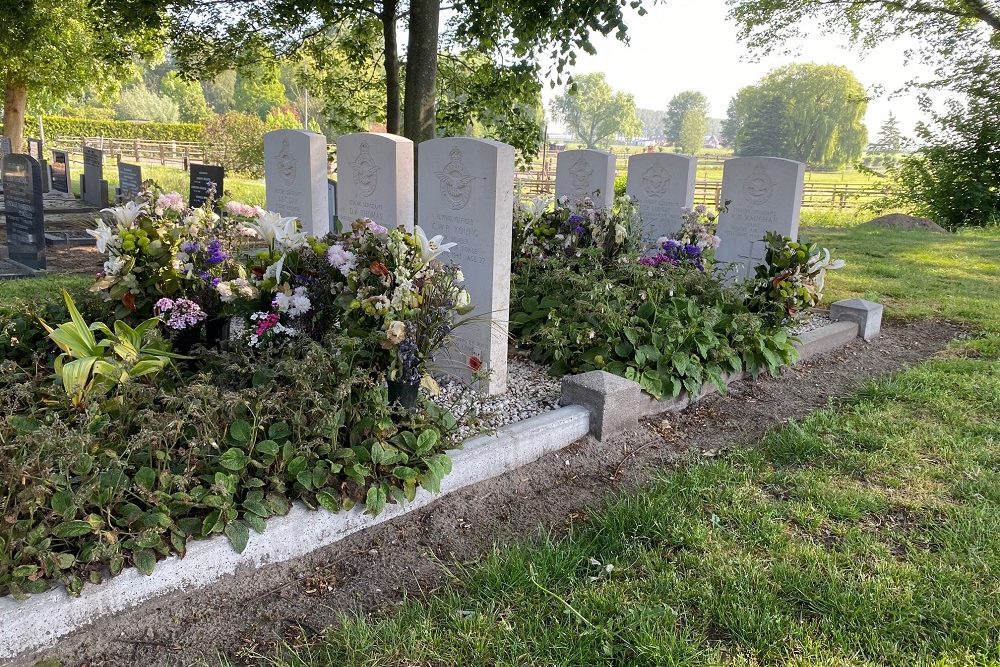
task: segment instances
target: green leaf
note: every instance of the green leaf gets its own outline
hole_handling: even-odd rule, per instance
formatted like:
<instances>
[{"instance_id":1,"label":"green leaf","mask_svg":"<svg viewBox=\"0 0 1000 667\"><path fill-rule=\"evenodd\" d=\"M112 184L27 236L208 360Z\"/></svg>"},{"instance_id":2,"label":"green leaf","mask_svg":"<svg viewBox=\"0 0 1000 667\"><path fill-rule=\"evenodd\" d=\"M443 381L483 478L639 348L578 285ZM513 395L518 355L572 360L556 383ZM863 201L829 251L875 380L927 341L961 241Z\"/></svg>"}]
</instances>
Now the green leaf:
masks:
<instances>
[{"instance_id":1,"label":"green leaf","mask_svg":"<svg viewBox=\"0 0 1000 667\"><path fill-rule=\"evenodd\" d=\"M416 453L421 454L425 454L431 452L438 443L440 439L440 435L436 429L426 429L420 433L417 439Z\"/></svg>"},{"instance_id":2,"label":"green leaf","mask_svg":"<svg viewBox=\"0 0 1000 667\"><path fill-rule=\"evenodd\" d=\"M209 513L205 518L202 523L201 533L203 537L209 535L218 530L221 523L221 511L217 509Z\"/></svg>"},{"instance_id":3,"label":"green leaf","mask_svg":"<svg viewBox=\"0 0 1000 667\"><path fill-rule=\"evenodd\" d=\"M308 462L304 456L297 456L291 460L288 465L288 471L290 475L296 476L307 468Z\"/></svg>"},{"instance_id":4,"label":"green leaf","mask_svg":"<svg viewBox=\"0 0 1000 667\"><path fill-rule=\"evenodd\" d=\"M230 523L225 527L224 532L234 550L238 553L243 553L248 543L249 537L249 530L246 524L240 521L235 521Z\"/></svg>"},{"instance_id":5,"label":"green leaf","mask_svg":"<svg viewBox=\"0 0 1000 667\"><path fill-rule=\"evenodd\" d=\"M268 438L275 440L280 440L286 438L291 435L291 429L286 422L282 421L283 422L278 422L271 425L268 430Z\"/></svg>"},{"instance_id":6,"label":"green leaf","mask_svg":"<svg viewBox=\"0 0 1000 667\"><path fill-rule=\"evenodd\" d=\"M156 474L154 470L148 466L144 466L134 475L133 480L134 482L148 491L152 490L155 483Z\"/></svg>"},{"instance_id":7,"label":"green leaf","mask_svg":"<svg viewBox=\"0 0 1000 667\"><path fill-rule=\"evenodd\" d=\"M16 415L11 415L7 417L7 421L16 433L25 434L37 431L41 426L39 422L33 418Z\"/></svg>"},{"instance_id":8,"label":"green leaf","mask_svg":"<svg viewBox=\"0 0 1000 667\"><path fill-rule=\"evenodd\" d=\"M133 560L136 567L141 573L147 576L151 576L156 563L156 555L151 549L141 549L133 552Z\"/></svg>"},{"instance_id":9,"label":"green leaf","mask_svg":"<svg viewBox=\"0 0 1000 667\"><path fill-rule=\"evenodd\" d=\"M397 478L403 480L413 480L417 478L419 474L418 471L412 468L404 466L398 466L393 469L393 475Z\"/></svg>"},{"instance_id":10,"label":"green leaf","mask_svg":"<svg viewBox=\"0 0 1000 667\"><path fill-rule=\"evenodd\" d=\"M312 474L308 471L301 471L296 477L296 481L309 492L313 489L313 479Z\"/></svg>"},{"instance_id":11,"label":"green leaf","mask_svg":"<svg viewBox=\"0 0 1000 667\"><path fill-rule=\"evenodd\" d=\"M13 578L26 578L36 573L40 568L36 565L23 565L13 569L12 574Z\"/></svg>"},{"instance_id":12,"label":"green leaf","mask_svg":"<svg viewBox=\"0 0 1000 667\"><path fill-rule=\"evenodd\" d=\"M62 538L69 538L82 536L93 532L93 529L87 521L77 520L73 520L64 522L56 526L52 531L55 536Z\"/></svg>"},{"instance_id":13,"label":"green leaf","mask_svg":"<svg viewBox=\"0 0 1000 667\"><path fill-rule=\"evenodd\" d=\"M381 484L369 488L366 499L366 511L373 516L376 516L382 512L387 502L387 492L383 485Z\"/></svg>"},{"instance_id":14,"label":"green leaf","mask_svg":"<svg viewBox=\"0 0 1000 667\"><path fill-rule=\"evenodd\" d=\"M51 508L57 513L65 517L72 512L75 513L75 506L72 492L68 490L63 490L53 495L50 501Z\"/></svg>"},{"instance_id":15,"label":"green leaf","mask_svg":"<svg viewBox=\"0 0 1000 667\"><path fill-rule=\"evenodd\" d=\"M256 444L256 450L268 456L276 457L281 447L273 440L268 439Z\"/></svg>"},{"instance_id":16,"label":"green leaf","mask_svg":"<svg viewBox=\"0 0 1000 667\"><path fill-rule=\"evenodd\" d=\"M266 523L264 519L255 514L245 514L243 519L253 530L259 534L265 533L266 528Z\"/></svg>"},{"instance_id":17,"label":"green leaf","mask_svg":"<svg viewBox=\"0 0 1000 667\"><path fill-rule=\"evenodd\" d=\"M337 512L341 509L337 498L334 494L324 490L317 493L316 495L316 499L320 506L331 512Z\"/></svg>"},{"instance_id":18,"label":"green leaf","mask_svg":"<svg viewBox=\"0 0 1000 667\"><path fill-rule=\"evenodd\" d=\"M235 442L242 444L246 444L250 442L253 430L251 424L244 420L240 419L233 422L230 428L230 435Z\"/></svg>"},{"instance_id":19,"label":"green leaf","mask_svg":"<svg viewBox=\"0 0 1000 667\"><path fill-rule=\"evenodd\" d=\"M243 470L249 464L249 458L243 450L235 447L229 449L220 457L219 461L222 466L228 470L237 471Z\"/></svg>"}]
</instances>

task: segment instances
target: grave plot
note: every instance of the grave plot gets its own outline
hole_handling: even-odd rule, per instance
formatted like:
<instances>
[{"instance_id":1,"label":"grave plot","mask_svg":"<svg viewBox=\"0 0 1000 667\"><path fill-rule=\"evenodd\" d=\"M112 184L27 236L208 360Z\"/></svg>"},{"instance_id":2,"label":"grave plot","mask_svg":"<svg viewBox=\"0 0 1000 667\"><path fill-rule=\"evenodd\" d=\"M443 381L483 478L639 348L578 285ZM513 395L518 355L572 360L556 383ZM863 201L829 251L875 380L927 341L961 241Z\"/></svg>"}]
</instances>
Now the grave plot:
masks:
<instances>
[{"instance_id":1,"label":"grave plot","mask_svg":"<svg viewBox=\"0 0 1000 667\"><path fill-rule=\"evenodd\" d=\"M514 150L497 142L468 138L435 139L420 146L415 226L408 228L413 179L390 177L407 166L408 144L359 135L342 143L348 155L357 150L336 203L383 216L359 219L344 208L341 234L310 235L294 215L212 200L225 175L217 168L192 164L192 207L175 194L143 195L114 209L91 233L106 262L93 290L100 298L65 299L64 315L44 330L28 317L5 355L25 368L40 348L57 360L27 388L23 375L0 377L12 419L0 424L5 439L21 442L6 474L13 486L44 478L51 493L18 504L7 544L29 544L12 554L0 584L1 656L45 645L92 618L94 607L111 614L182 588L206 586L239 570L294 559L364 529L431 503L436 497L514 470L589 434L602 441L659 412L675 411L750 374L773 373L798 359L878 332L881 310L875 303L844 303L831 315L841 319L791 337L797 314L821 303L824 276L837 262L765 222L752 280L736 286L721 253L731 235L705 208L684 209L675 237L645 243L639 205L630 197L602 202L582 177L614 180L589 153L561 162L581 196L522 205L513 200ZM327 194L327 183L295 155L297 137L273 136L269 178L279 206L291 206L286 193L302 177ZM308 207L314 227L327 224L328 204ZM94 446L67 449L67 432ZM666 178L654 165L641 172L647 181Z\"/></svg>"}]
</instances>

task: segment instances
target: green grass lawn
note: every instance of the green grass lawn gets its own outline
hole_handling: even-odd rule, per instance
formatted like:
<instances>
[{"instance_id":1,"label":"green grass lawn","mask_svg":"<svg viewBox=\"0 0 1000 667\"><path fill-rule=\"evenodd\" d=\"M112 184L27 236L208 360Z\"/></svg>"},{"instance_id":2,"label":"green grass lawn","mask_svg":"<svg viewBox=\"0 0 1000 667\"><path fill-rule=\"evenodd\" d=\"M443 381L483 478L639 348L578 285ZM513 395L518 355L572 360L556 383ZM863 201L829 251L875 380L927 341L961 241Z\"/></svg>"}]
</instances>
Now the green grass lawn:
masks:
<instances>
[{"instance_id":1,"label":"green grass lawn","mask_svg":"<svg viewBox=\"0 0 1000 667\"><path fill-rule=\"evenodd\" d=\"M947 235L852 228L806 230L806 234L836 249L849 265L829 278L830 300L855 295L884 300L889 317L947 317L976 327L983 336L944 357L864 387L845 407L823 410L771 433L758 448L713 460L690 462L644 491L616 501L562 538L501 548L468 571L448 590L369 621L345 616L343 624L310 643L299 643L263 660L279 666L364 665L902 665L971 666L1000 664L1000 413L1000 229Z\"/></svg>"},{"instance_id":2,"label":"green grass lawn","mask_svg":"<svg viewBox=\"0 0 1000 667\"><path fill-rule=\"evenodd\" d=\"M153 179L164 190L181 192L186 199L189 191L189 173L179 168L165 166L141 164L143 180ZM248 179L233 175L227 174L225 180L225 190L235 199L247 204L265 206L265 189L263 179ZM109 184L109 194L113 199L114 190L118 183L117 161L107 159L104 169L104 175ZM79 179L74 177L73 189L75 194L79 195ZM75 175L83 172L78 170Z\"/></svg>"}]
</instances>

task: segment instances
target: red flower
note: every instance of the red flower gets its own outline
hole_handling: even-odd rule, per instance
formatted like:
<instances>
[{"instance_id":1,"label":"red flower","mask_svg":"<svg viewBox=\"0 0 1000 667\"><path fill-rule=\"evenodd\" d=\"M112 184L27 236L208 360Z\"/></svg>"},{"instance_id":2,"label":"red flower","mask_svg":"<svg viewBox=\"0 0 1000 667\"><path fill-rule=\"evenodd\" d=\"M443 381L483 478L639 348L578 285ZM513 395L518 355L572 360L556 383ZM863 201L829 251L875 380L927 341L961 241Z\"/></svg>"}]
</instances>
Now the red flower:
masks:
<instances>
[{"instance_id":1,"label":"red flower","mask_svg":"<svg viewBox=\"0 0 1000 667\"><path fill-rule=\"evenodd\" d=\"M135 312L137 311L135 296L130 292L126 292L123 296L121 300L122 302L130 311Z\"/></svg>"},{"instance_id":2,"label":"red flower","mask_svg":"<svg viewBox=\"0 0 1000 667\"><path fill-rule=\"evenodd\" d=\"M482 366L482 362L480 358L476 356L470 356L468 359L468 367L475 372L479 371Z\"/></svg>"}]
</instances>

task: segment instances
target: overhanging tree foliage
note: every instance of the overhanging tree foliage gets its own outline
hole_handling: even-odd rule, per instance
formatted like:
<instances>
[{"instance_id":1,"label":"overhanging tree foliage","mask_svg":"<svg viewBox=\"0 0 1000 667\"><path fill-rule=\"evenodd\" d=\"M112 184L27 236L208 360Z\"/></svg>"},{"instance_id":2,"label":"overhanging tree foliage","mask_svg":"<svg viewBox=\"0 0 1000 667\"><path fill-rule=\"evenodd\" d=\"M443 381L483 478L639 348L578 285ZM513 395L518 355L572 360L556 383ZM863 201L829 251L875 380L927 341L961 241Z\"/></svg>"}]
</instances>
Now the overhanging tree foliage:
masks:
<instances>
[{"instance_id":1,"label":"overhanging tree foliage","mask_svg":"<svg viewBox=\"0 0 1000 667\"><path fill-rule=\"evenodd\" d=\"M4 135L10 138L16 151L22 148L26 106L89 91L114 89L128 72L135 57L150 57L161 42L159 14L144 3L108 2L101 0L21 0L0 2L0 81L4 88Z\"/></svg>"},{"instance_id":2,"label":"overhanging tree foliage","mask_svg":"<svg viewBox=\"0 0 1000 667\"><path fill-rule=\"evenodd\" d=\"M173 34L179 58L191 75L200 77L241 66L269 55L278 57L296 52L313 37L354 28L357 24L377 23L382 47L380 57L384 72L386 125L390 132L401 132L418 142L436 135L436 107L438 87L438 57L474 52L491 58L496 79L501 82L528 72L537 73L542 55L550 56L556 73L574 64L577 50L593 53L591 34L614 34L620 39L626 39L625 11L629 6L644 14L639 0L542 0L538 2L495 2L484 0L464 0L448 5L451 17L442 36L437 32L441 1L421 0L333 0L320 5L304 0L158 0L169 3L173 20ZM410 40L404 56L397 39L397 26L406 25ZM405 59L405 86L399 71ZM405 128L400 125L401 116L406 118Z\"/></svg>"},{"instance_id":3,"label":"overhanging tree foliage","mask_svg":"<svg viewBox=\"0 0 1000 667\"><path fill-rule=\"evenodd\" d=\"M684 117L689 111L693 110L704 118L707 126L707 117L710 110L708 97L699 91L689 90L677 94L670 100L665 120L665 130L667 139L675 144L679 144L681 139L681 128Z\"/></svg>"},{"instance_id":4,"label":"overhanging tree foliage","mask_svg":"<svg viewBox=\"0 0 1000 667\"><path fill-rule=\"evenodd\" d=\"M736 155L768 155L792 159L815 165L834 167L859 159L867 144L867 130L863 123L867 105L867 95L863 86L846 67L832 65L795 64L773 70L756 85L743 88L730 105L726 133L732 138Z\"/></svg>"}]
</instances>

